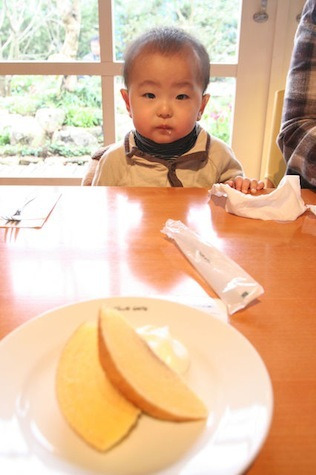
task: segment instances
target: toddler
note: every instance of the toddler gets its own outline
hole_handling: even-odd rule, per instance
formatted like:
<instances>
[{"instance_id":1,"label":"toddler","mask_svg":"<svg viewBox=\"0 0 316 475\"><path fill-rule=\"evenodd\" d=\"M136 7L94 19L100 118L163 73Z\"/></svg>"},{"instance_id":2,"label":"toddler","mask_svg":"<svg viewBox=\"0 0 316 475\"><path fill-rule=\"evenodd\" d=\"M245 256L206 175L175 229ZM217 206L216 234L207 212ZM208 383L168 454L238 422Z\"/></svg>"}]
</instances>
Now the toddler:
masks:
<instances>
[{"instance_id":1,"label":"toddler","mask_svg":"<svg viewBox=\"0 0 316 475\"><path fill-rule=\"evenodd\" d=\"M101 154L94 154L99 161L93 180L92 185L122 186L183 187L211 187L214 183L223 182L245 193L249 191L253 193L264 187L263 183L243 177L242 167L230 148L222 141L208 134L198 123L209 100L209 94L205 93L209 82L210 62L207 51L199 41L181 29L169 27L151 29L135 40L126 51L123 72L125 87L121 92L127 110L133 121L135 129L127 134L123 143L113 144L103 149Z\"/></svg>"}]
</instances>

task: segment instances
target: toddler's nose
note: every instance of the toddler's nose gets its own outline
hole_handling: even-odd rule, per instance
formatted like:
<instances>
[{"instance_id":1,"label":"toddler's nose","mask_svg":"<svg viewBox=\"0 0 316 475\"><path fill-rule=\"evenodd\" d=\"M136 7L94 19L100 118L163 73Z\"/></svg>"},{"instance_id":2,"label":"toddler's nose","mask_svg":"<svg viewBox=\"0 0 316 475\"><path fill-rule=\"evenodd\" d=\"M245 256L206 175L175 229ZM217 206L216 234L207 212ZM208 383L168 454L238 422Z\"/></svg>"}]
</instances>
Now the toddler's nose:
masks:
<instances>
[{"instance_id":1,"label":"toddler's nose","mask_svg":"<svg viewBox=\"0 0 316 475\"><path fill-rule=\"evenodd\" d=\"M157 111L157 115L162 118L170 118L172 115L172 110L168 103L164 102L159 105Z\"/></svg>"}]
</instances>

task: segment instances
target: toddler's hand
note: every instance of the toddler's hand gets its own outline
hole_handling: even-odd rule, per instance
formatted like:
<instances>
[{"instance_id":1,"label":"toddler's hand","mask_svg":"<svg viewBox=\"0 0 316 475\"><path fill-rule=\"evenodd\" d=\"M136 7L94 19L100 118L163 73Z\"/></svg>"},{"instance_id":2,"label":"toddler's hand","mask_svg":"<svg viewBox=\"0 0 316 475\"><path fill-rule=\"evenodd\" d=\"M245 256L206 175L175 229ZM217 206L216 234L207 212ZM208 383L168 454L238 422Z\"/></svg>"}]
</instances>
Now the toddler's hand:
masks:
<instances>
[{"instance_id":1,"label":"toddler's hand","mask_svg":"<svg viewBox=\"0 0 316 475\"><path fill-rule=\"evenodd\" d=\"M264 182L253 179L245 178L247 177L238 176L233 179L229 180L225 183L239 191L240 191L245 194L249 192L253 194L254 194L258 191L263 189L264 187Z\"/></svg>"}]
</instances>

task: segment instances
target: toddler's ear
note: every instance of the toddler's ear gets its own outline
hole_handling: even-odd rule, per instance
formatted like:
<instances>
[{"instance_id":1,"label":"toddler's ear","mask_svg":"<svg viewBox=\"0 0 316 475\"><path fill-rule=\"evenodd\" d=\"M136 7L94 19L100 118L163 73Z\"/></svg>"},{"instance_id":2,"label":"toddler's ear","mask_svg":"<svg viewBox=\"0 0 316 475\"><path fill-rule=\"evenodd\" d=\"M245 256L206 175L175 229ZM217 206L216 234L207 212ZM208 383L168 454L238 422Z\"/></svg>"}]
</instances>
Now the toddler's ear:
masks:
<instances>
[{"instance_id":1,"label":"toddler's ear","mask_svg":"<svg viewBox=\"0 0 316 475\"><path fill-rule=\"evenodd\" d=\"M125 103L125 105L130 117L132 117L130 105L128 90L126 89L121 89L120 92Z\"/></svg>"},{"instance_id":2,"label":"toddler's ear","mask_svg":"<svg viewBox=\"0 0 316 475\"><path fill-rule=\"evenodd\" d=\"M202 101L201 106L198 113L197 120L200 120L203 114L205 108L210 98L210 95L208 94L204 94L202 98Z\"/></svg>"}]
</instances>

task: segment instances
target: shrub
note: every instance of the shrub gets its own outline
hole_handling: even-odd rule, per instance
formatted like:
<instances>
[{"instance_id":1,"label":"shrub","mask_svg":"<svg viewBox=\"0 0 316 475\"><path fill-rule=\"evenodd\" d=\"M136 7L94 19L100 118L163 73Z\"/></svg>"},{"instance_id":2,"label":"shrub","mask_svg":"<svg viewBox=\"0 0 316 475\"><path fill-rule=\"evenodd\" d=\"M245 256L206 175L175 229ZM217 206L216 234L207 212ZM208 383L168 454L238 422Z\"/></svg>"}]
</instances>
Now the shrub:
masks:
<instances>
[{"instance_id":1,"label":"shrub","mask_svg":"<svg viewBox=\"0 0 316 475\"><path fill-rule=\"evenodd\" d=\"M91 155L91 150L86 148L81 148L68 146L61 144L51 144L47 149L48 153L52 155L57 155L67 157L79 157L85 155Z\"/></svg>"},{"instance_id":2,"label":"shrub","mask_svg":"<svg viewBox=\"0 0 316 475\"><path fill-rule=\"evenodd\" d=\"M18 100L16 96L11 96L4 98L2 98L1 102L1 106L9 112L13 114L18 114L24 116L34 116L41 103L39 99L34 97L26 96L18 96Z\"/></svg>"},{"instance_id":3,"label":"shrub","mask_svg":"<svg viewBox=\"0 0 316 475\"><path fill-rule=\"evenodd\" d=\"M8 132L4 132L4 133L0 135L0 146L4 146L10 144L10 137Z\"/></svg>"},{"instance_id":4,"label":"shrub","mask_svg":"<svg viewBox=\"0 0 316 475\"><path fill-rule=\"evenodd\" d=\"M72 107L74 106L66 107L64 105L64 110L66 114L64 124L73 126L77 127L81 127L88 128L102 124L102 115L100 109L93 108L89 107Z\"/></svg>"}]
</instances>

